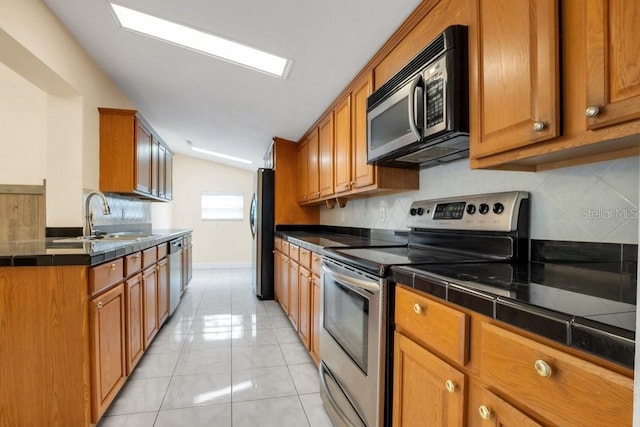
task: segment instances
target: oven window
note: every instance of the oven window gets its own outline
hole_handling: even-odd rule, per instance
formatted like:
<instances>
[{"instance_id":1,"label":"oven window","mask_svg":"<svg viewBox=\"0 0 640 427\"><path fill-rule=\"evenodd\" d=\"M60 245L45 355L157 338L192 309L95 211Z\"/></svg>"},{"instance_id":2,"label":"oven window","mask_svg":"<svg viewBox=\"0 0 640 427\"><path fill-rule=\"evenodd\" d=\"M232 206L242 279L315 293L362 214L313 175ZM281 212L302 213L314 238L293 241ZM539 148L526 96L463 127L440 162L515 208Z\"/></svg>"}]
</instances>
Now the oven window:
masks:
<instances>
[{"instance_id":1,"label":"oven window","mask_svg":"<svg viewBox=\"0 0 640 427\"><path fill-rule=\"evenodd\" d=\"M325 284L324 313L324 327L358 366L367 374L368 348L369 304L369 299L350 289L327 275Z\"/></svg>"}]
</instances>

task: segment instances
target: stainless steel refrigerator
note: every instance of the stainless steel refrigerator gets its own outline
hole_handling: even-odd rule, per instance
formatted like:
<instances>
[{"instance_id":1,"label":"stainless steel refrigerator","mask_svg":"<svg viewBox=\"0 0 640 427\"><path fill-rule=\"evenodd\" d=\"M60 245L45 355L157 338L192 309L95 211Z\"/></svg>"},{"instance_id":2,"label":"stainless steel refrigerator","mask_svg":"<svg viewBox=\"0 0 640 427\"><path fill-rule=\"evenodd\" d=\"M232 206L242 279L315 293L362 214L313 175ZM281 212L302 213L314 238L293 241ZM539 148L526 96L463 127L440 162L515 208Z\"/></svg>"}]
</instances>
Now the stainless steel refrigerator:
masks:
<instances>
[{"instance_id":1,"label":"stainless steel refrigerator","mask_svg":"<svg viewBox=\"0 0 640 427\"><path fill-rule=\"evenodd\" d=\"M273 256L274 244L274 170L261 168L257 172L254 186L255 190L250 209L250 224L253 237L253 282L256 295L259 299L274 299L274 260Z\"/></svg>"}]
</instances>

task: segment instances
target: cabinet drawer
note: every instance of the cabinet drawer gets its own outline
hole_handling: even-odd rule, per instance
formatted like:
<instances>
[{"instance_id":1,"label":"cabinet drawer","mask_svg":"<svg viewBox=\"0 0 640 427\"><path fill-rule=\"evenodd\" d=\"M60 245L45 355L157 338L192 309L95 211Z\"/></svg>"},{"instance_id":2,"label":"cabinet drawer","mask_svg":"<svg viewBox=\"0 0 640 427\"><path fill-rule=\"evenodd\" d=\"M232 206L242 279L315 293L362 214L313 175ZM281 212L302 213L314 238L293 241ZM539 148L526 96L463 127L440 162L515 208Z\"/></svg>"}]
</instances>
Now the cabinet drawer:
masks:
<instances>
[{"instance_id":1,"label":"cabinet drawer","mask_svg":"<svg viewBox=\"0 0 640 427\"><path fill-rule=\"evenodd\" d=\"M290 250L290 246L289 242L283 240L282 243L282 252L287 258L289 255Z\"/></svg>"},{"instance_id":2,"label":"cabinet drawer","mask_svg":"<svg viewBox=\"0 0 640 427\"><path fill-rule=\"evenodd\" d=\"M290 243L289 250L289 258L293 261L297 263L299 262L299 248L297 245L291 244Z\"/></svg>"},{"instance_id":3,"label":"cabinet drawer","mask_svg":"<svg viewBox=\"0 0 640 427\"><path fill-rule=\"evenodd\" d=\"M322 258L320 254L314 252L312 253L311 254L311 269L314 274L318 276L321 276L321 264Z\"/></svg>"},{"instance_id":4,"label":"cabinet drawer","mask_svg":"<svg viewBox=\"0 0 640 427\"><path fill-rule=\"evenodd\" d=\"M157 260L157 247L153 247L142 251L142 268L146 268L150 266L156 262Z\"/></svg>"},{"instance_id":5,"label":"cabinet drawer","mask_svg":"<svg viewBox=\"0 0 640 427\"><path fill-rule=\"evenodd\" d=\"M142 270L142 252L136 252L125 257L125 277L128 277Z\"/></svg>"},{"instance_id":6,"label":"cabinet drawer","mask_svg":"<svg viewBox=\"0 0 640 427\"><path fill-rule=\"evenodd\" d=\"M468 362L468 326L469 320L466 314L424 297L414 292L400 287L396 287L395 320L396 328L409 335L462 366Z\"/></svg>"},{"instance_id":7,"label":"cabinet drawer","mask_svg":"<svg viewBox=\"0 0 640 427\"><path fill-rule=\"evenodd\" d=\"M311 252L308 250L304 248L300 248L299 251L299 264L307 269L311 270Z\"/></svg>"},{"instance_id":8,"label":"cabinet drawer","mask_svg":"<svg viewBox=\"0 0 640 427\"><path fill-rule=\"evenodd\" d=\"M282 239L280 238L275 238L274 243L274 249L278 251L282 251Z\"/></svg>"},{"instance_id":9,"label":"cabinet drawer","mask_svg":"<svg viewBox=\"0 0 640 427\"><path fill-rule=\"evenodd\" d=\"M118 259L93 267L89 269L89 291L91 296L97 295L97 294L110 288L124 279L124 263L123 258L118 258Z\"/></svg>"},{"instance_id":10,"label":"cabinet drawer","mask_svg":"<svg viewBox=\"0 0 640 427\"><path fill-rule=\"evenodd\" d=\"M157 259L160 260L166 257L168 252L168 243L164 243L157 246Z\"/></svg>"},{"instance_id":11,"label":"cabinet drawer","mask_svg":"<svg viewBox=\"0 0 640 427\"><path fill-rule=\"evenodd\" d=\"M633 380L593 364L488 323L481 323L481 341L483 350L481 354L481 368L484 376L490 384L500 389L507 395L516 396L519 401L556 425L577 426L632 425Z\"/></svg>"}]
</instances>

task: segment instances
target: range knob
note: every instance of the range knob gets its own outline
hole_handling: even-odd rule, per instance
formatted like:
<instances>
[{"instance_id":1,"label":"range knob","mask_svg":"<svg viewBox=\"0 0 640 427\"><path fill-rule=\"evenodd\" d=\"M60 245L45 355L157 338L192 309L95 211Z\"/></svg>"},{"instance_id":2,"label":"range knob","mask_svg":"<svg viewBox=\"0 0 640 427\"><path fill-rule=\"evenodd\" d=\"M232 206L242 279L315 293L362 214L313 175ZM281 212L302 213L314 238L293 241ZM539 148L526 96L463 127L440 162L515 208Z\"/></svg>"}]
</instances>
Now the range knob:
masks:
<instances>
[{"instance_id":1,"label":"range knob","mask_svg":"<svg viewBox=\"0 0 640 427\"><path fill-rule=\"evenodd\" d=\"M424 213L424 209L421 207L417 209L417 215L422 216Z\"/></svg>"},{"instance_id":2,"label":"range knob","mask_svg":"<svg viewBox=\"0 0 640 427\"><path fill-rule=\"evenodd\" d=\"M415 216L417 212L418 211L414 208L411 208L410 210L410 214L411 216Z\"/></svg>"},{"instance_id":3,"label":"range knob","mask_svg":"<svg viewBox=\"0 0 640 427\"><path fill-rule=\"evenodd\" d=\"M472 204L468 204L466 208L466 212L471 215L475 213L476 211L476 206Z\"/></svg>"},{"instance_id":4,"label":"range knob","mask_svg":"<svg viewBox=\"0 0 640 427\"><path fill-rule=\"evenodd\" d=\"M504 205L503 204L498 202L493 205L493 213L498 214L499 214L503 213L504 209Z\"/></svg>"},{"instance_id":5,"label":"range knob","mask_svg":"<svg viewBox=\"0 0 640 427\"><path fill-rule=\"evenodd\" d=\"M489 205L485 203L483 203L479 205L479 213L483 215L488 213L489 211Z\"/></svg>"}]
</instances>

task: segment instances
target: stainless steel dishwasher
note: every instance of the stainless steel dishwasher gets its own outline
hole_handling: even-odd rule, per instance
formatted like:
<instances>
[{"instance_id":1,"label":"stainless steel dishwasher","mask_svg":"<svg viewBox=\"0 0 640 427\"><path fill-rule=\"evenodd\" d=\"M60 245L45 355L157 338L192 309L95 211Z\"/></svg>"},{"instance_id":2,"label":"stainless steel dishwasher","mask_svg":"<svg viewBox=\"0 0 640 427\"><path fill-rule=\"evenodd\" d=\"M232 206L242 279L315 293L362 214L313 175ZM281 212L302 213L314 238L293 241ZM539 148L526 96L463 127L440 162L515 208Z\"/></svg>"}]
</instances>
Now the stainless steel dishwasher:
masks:
<instances>
[{"instance_id":1,"label":"stainless steel dishwasher","mask_svg":"<svg viewBox=\"0 0 640 427\"><path fill-rule=\"evenodd\" d=\"M169 246L169 314L172 315L176 309L180 301L181 296L182 274L183 240L184 239L181 238L170 241Z\"/></svg>"}]
</instances>

